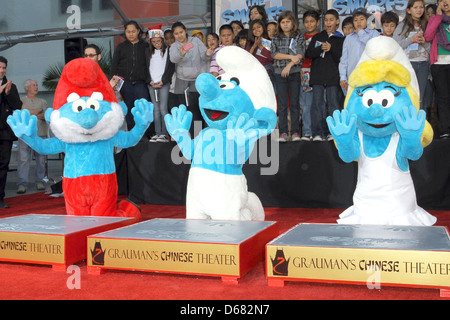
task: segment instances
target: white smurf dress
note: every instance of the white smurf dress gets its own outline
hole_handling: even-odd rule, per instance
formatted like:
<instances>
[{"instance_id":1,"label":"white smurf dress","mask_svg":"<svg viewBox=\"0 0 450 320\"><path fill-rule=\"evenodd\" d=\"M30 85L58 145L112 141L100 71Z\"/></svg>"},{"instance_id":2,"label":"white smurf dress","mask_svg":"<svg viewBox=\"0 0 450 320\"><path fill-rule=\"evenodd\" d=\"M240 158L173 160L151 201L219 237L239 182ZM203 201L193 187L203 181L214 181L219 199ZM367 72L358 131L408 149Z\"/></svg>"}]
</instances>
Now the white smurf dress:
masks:
<instances>
[{"instance_id":1,"label":"white smurf dress","mask_svg":"<svg viewBox=\"0 0 450 320\"><path fill-rule=\"evenodd\" d=\"M412 178L409 171L403 171L398 167L396 157L396 152L399 139L399 133L394 133L386 150L381 156L375 158L371 158L365 155L363 143L362 132L358 131L360 143L361 155L358 161L358 176L356 188L353 198L353 205L343 212L337 222L340 224L366 224L391 225L431 226L436 222L436 218L417 205L415 191Z\"/></svg>"}]
</instances>

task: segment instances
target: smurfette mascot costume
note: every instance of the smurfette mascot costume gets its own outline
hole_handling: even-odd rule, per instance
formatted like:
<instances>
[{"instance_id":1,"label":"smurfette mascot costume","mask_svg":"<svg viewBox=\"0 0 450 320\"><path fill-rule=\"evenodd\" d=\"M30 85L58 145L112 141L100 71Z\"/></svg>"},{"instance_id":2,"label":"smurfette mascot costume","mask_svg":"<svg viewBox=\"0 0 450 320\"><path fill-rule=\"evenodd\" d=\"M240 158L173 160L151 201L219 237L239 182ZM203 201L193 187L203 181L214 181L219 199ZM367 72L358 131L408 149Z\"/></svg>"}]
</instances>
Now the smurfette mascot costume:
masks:
<instances>
[{"instance_id":1,"label":"smurfette mascot costume","mask_svg":"<svg viewBox=\"0 0 450 320\"><path fill-rule=\"evenodd\" d=\"M333 117L328 117L327 122L336 144L341 159L346 162L358 161L358 178L352 206L343 212L337 222L341 224L365 224L431 226L436 222L436 218L417 205L414 187L409 168L408 160L416 160L421 157L424 147L431 143L433 135L432 129L426 119L424 110L419 110L419 94L416 77L409 61L396 41L388 37L379 37L369 40L359 63L349 78L349 89L343 110L334 112Z\"/></svg>"},{"instance_id":2,"label":"smurfette mascot costume","mask_svg":"<svg viewBox=\"0 0 450 320\"><path fill-rule=\"evenodd\" d=\"M117 204L118 190L114 158L114 147L127 148L138 143L145 131L153 120L153 105L144 99L135 101L135 106L131 111L134 117L136 124L134 128L128 132L119 130L123 123L126 112L125 106L119 104L109 82L97 63L89 59L80 58L73 60L66 64L61 75L55 94L53 108L46 111L45 117L55 137L44 139L37 136L36 116L31 116L28 110L17 110L7 120L17 137L21 139L40 154L49 154L64 153L63 188L67 214L72 215L95 216L121 216L139 219L140 215L140 209L130 201L124 200Z\"/></svg>"}]
</instances>

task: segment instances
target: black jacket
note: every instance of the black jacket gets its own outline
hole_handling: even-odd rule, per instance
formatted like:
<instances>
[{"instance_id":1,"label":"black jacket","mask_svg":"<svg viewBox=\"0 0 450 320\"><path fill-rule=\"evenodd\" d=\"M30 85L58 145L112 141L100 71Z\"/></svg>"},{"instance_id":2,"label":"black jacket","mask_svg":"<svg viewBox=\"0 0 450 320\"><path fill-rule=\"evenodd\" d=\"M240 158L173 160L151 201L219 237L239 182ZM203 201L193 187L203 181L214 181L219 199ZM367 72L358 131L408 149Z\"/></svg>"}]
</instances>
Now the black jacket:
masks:
<instances>
[{"instance_id":1,"label":"black jacket","mask_svg":"<svg viewBox=\"0 0 450 320\"><path fill-rule=\"evenodd\" d=\"M12 84L10 91L8 95L3 91L0 95L0 140L15 140L17 139L12 130L6 121L8 116L12 114L14 110L22 108L22 102L18 93L16 86ZM7 80L5 76L0 86L6 84Z\"/></svg>"},{"instance_id":2,"label":"black jacket","mask_svg":"<svg viewBox=\"0 0 450 320\"><path fill-rule=\"evenodd\" d=\"M127 81L134 82L139 81L143 81L148 84L150 82L149 69L149 44L142 40L133 45L130 41L126 40L119 44L114 51L111 68L111 75L117 75L124 78Z\"/></svg>"},{"instance_id":3,"label":"black jacket","mask_svg":"<svg viewBox=\"0 0 450 320\"><path fill-rule=\"evenodd\" d=\"M340 82L339 69L338 70L344 39L346 39L342 36L333 35L329 38L327 31L325 30L313 36L305 54L306 58L312 59L309 85L316 85L339 86ZM321 43L325 43L327 40L331 45L330 51L325 53L324 57L320 56L323 52L321 48Z\"/></svg>"}]
</instances>

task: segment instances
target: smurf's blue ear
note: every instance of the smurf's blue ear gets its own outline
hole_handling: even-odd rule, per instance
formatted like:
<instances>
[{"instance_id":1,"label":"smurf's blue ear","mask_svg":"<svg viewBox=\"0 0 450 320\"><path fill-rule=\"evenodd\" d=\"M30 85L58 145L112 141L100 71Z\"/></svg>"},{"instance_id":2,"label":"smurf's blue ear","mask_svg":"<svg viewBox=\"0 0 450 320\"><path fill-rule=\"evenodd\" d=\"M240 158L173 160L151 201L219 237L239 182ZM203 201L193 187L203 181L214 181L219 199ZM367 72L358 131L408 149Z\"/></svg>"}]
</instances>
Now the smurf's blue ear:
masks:
<instances>
[{"instance_id":1,"label":"smurf's blue ear","mask_svg":"<svg viewBox=\"0 0 450 320\"><path fill-rule=\"evenodd\" d=\"M48 108L45 113L44 116L47 123L50 123L50 118L51 114L53 111L53 109L52 108Z\"/></svg>"},{"instance_id":2,"label":"smurf's blue ear","mask_svg":"<svg viewBox=\"0 0 450 320\"><path fill-rule=\"evenodd\" d=\"M123 101L120 101L119 104L121 107L124 115L125 117L128 111L128 109L126 105Z\"/></svg>"}]
</instances>

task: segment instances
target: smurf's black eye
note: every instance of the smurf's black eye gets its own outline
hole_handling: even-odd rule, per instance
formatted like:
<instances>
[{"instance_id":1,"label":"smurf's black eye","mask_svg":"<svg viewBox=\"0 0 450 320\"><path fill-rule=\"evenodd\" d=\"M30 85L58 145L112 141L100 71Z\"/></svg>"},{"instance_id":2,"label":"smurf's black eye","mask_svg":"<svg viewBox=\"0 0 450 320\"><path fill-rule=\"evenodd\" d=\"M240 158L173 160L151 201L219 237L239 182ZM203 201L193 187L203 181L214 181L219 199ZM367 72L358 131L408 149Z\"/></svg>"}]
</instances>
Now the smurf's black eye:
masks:
<instances>
[{"instance_id":1,"label":"smurf's black eye","mask_svg":"<svg viewBox=\"0 0 450 320\"><path fill-rule=\"evenodd\" d=\"M237 85L239 86L240 82L238 78L234 77L233 76L230 80L230 81L234 81L236 84Z\"/></svg>"}]
</instances>

